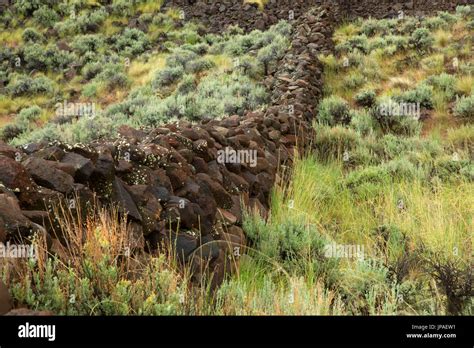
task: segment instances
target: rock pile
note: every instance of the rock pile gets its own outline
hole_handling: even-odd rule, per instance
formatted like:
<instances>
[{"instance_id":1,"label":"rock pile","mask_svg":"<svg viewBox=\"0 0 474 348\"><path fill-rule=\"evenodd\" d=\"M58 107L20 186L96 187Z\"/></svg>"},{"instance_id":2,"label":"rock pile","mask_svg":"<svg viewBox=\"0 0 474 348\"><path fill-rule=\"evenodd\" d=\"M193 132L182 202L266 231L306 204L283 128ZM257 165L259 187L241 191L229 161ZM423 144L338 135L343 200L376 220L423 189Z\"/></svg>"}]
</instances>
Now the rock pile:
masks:
<instances>
[{"instance_id":1,"label":"rock pile","mask_svg":"<svg viewBox=\"0 0 474 348\"><path fill-rule=\"evenodd\" d=\"M196 19L200 22L205 24L210 31L220 32L230 25L238 25L246 31L257 29L263 30L283 19L291 21L297 20L315 6L328 5L332 12L336 8L339 12L336 18L343 19L358 17L370 17L377 18L394 17L399 15L401 10L408 15L414 15L432 13L445 10L452 11L457 5L472 4L472 0L269 0L264 11L260 10L256 4L245 3L240 0L199 0L195 1L185 0L168 0L165 7L175 6L183 9L186 19Z\"/></svg>"},{"instance_id":2,"label":"rock pile","mask_svg":"<svg viewBox=\"0 0 474 348\"><path fill-rule=\"evenodd\" d=\"M338 0L339 5L345 16L345 17L350 18L358 17L389 18L399 16L402 12L406 15L423 15L436 13L438 11L453 11L459 5L473 4L473 0L356 0Z\"/></svg>"}]
</instances>

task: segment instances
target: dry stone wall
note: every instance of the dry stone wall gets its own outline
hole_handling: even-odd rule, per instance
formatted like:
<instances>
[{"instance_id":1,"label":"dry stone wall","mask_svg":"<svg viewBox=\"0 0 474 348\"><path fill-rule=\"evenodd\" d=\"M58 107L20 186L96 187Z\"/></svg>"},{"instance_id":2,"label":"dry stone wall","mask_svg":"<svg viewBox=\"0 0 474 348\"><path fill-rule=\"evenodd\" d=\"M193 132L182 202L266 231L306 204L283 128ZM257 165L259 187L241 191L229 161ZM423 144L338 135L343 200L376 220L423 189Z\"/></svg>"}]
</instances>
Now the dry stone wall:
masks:
<instances>
[{"instance_id":1,"label":"dry stone wall","mask_svg":"<svg viewBox=\"0 0 474 348\"><path fill-rule=\"evenodd\" d=\"M247 31L255 29L265 29L281 20L297 20L313 7L325 4L333 11L338 11L337 20L359 17L368 17L381 18L398 16L401 10L408 15L420 15L432 13L439 11L452 11L459 5L474 4L474 0L269 0L264 11L260 10L257 5L245 3L240 0L167 0L165 7L177 6L184 10L186 19L196 19L207 26L211 31L218 32L230 25L238 25Z\"/></svg>"}]
</instances>

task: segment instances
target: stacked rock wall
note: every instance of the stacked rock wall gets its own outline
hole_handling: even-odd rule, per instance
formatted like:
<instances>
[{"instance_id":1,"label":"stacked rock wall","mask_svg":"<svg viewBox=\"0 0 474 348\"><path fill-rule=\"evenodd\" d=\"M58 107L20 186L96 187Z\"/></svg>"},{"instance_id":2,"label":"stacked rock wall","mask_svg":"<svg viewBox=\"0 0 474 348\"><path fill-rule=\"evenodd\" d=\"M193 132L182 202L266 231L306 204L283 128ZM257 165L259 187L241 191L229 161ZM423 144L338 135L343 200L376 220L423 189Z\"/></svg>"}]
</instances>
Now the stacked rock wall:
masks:
<instances>
[{"instance_id":1,"label":"stacked rock wall","mask_svg":"<svg viewBox=\"0 0 474 348\"><path fill-rule=\"evenodd\" d=\"M269 0L264 11L260 10L257 5L246 3L240 0L167 0L166 7L177 6L184 10L186 19L193 18L204 24L211 30L215 32L220 32L229 25L238 25L247 31L255 29L265 29L282 19L287 20L297 19L304 15L310 8L324 4L339 11L337 19L346 19L358 17L368 17L381 18L398 16L401 10L408 15L420 15L432 13L439 11L452 11L459 5L474 4L474 0Z\"/></svg>"}]
</instances>

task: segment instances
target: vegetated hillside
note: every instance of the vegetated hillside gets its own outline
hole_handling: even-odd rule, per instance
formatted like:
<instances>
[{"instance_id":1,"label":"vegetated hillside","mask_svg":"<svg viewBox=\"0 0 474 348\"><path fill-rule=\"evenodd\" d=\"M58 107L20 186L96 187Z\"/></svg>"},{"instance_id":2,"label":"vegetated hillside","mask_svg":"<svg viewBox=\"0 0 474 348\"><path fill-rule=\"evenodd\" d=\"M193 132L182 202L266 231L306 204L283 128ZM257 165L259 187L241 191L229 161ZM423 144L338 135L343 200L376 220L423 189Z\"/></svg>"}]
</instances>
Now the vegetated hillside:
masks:
<instances>
[{"instance_id":1,"label":"vegetated hillside","mask_svg":"<svg viewBox=\"0 0 474 348\"><path fill-rule=\"evenodd\" d=\"M161 1L115 1L110 5L103 5L98 1L80 1L69 3L51 0L43 2L18 1L2 14L1 82L4 87L0 96L0 126L4 126L0 132L3 139L17 145L44 140L58 140L70 142L85 142L102 137L114 137L118 126L125 124L137 127L158 125L179 119L194 120L205 118L218 118L256 109L268 103L268 95L262 83L262 79L287 50L290 25L282 21L265 32L255 30L245 35L237 26L220 35L206 34L205 28L184 18L184 13L175 7L161 13Z\"/></svg>"},{"instance_id":2,"label":"vegetated hillside","mask_svg":"<svg viewBox=\"0 0 474 348\"><path fill-rule=\"evenodd\" d=\"M315 305L314 291L332 314L472 314L472 274L474 162L474 58L473 51L474 25L472 8L460 6L455 14L445 13L424 19L412 18L358 21L341 26L334 34L335 54L319 57L325 64L325 98L321 101L314 125L316 132L313 152L296 162L291 182L282 184L275 192L270 221L265 224L259 219L247 220L246 231L258 250L272 256L290 274L289 293L294 289L299 311L310 313L322 308ZM342 258L326 258L323 246L330 244L329 255L341 252ZM269 288L277 283L262 276L261 281ZM237 281L229 288L238 288L243 285Z\"/></svg>"},{"instance_id":3,"label":"vegetated hillside","mask_svg":"<svg viewBox=\"0 0 474 348\"><path fill-rule=\"evenodd\" d=\"M79 218L63 213L61 222L68 246L56 245L53 258L43 248L38 260L4 267L2 277L8 282L16 304L61 314L335 314L354 315L403 314L473 314L472 292L473 146L473 13L471 7L459 7L455 14L444 13L425 19L410 18L360 21L343 25L334 33L335 53L319 58L325 65L325 96L314 119L315 136L311 150L297 158L291 171L282 168L279 185L273 190L271 213L265 222L256 212L247 212L243 225L249 244L244 253L237 250L238 268L217 290L187 285L203 276L192 263L180 267L180 255L162 251L131 256L124 246L133 243L126 219L115 210L99 209L94 214ZM237 27L222 36L204 36L209 49L203 57L213 60L214 50L227 58L262 59L256 64L230 64L231 74L248 78L256 85L280 51L270 47L275 40L286 40L287 24L281 23L267 33L239 34ZM193 51L176 37L168 41L178 46L159 61L144 66L142 93L162 101L171 97L155 95L159 91L175 96L185 79L188 64L176 64L175 52ZM125 91L123 97L101 103L104 95L98 94L98 103L116 111L98 114L95 121L80 125L88 118L80 118L71 125L46 124L42 130L55 127L53 134L73 139L66 130L70 127L80 136L100 119L115 124L114 115L148 126L147 116L162 115L151 110L136 112L141 95L127 92L129 87L119 87ZM193 76L201 82L190 93L197 93L207 77L214 76L213 81L222 77L217 62L202 80L199 72ZM26 126L19 138L11 136L13 143L20 143L38 135ZM89 83L100 85L103 81L95 77ZM252 87L243 102L257 90ZM35 110L27 109L24 114L36 114Z\"/></svg>"}]
</instances>

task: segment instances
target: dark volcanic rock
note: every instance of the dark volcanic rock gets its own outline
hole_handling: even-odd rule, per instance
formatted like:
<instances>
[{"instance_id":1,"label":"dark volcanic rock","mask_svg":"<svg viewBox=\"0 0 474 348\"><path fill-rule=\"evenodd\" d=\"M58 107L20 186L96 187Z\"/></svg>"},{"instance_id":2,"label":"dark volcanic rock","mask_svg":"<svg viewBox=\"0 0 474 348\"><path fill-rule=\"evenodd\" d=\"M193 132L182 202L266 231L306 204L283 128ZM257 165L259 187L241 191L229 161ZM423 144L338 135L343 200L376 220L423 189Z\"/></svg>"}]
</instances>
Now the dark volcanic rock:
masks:
<instances>
[{"instance_id":1,"label":"dark volcanic rock","mask_svg":"<svg viewBox=\"0 0 474 348\"><path fill-rule=\"evenodd\" d=\"M27 218L23 215L18 202L16 198L11 197L4 194L0 194L0 242L4 242L7 238L17 236L26 237L36 230L35 225Z\"/></svg>"},{"instance_id":2,"label":"dark volcanic rock","mask_svg":"<svg viewBox=\"0 0 474 348\"><path fill-rule=\"evenodd\" d=\"M119 211L124 214L138 221L142 221L142 218L135 203L127 189L126 186L120 178L115 177L112 187L112 201L118 204Z\"/></svg>"},{"instance_id":3,"label":"dark volcanic rock","mask_svg":"<svg viewBox=\"0 0 474 348\"><path fill-rule=\"evenodd\" d=\"M8 188L15 192L22 192L29 191L28 188L33 189L35 185L33 181L30 176L22 165L16 161L8 157L0 155L0 183L4 185Z\"/></svg>"},{"instance_id":4,"label":"dark volcanic rock","mask_svg":"<svg viewBox=\"0 0 474 348\"><path fill-rule=\"evenodd\" d=\"M75 169L74 178L78 182L82 183L87 182L94 170L94 166L91 160L80 155L75 153L66 153L61 160L62 163L69 164Z\"/></svg>"},{"instance_id":5,"label":"dark volcanic rock","mask_svg":"<svg viewBox=\"0 0 474 348\"><path fill-rule=\"evenodd\" d=\"M70 175L61 170L57 169L51 161L44 160L39 158L29 157L23 164L26 170L29 172L36 183L47 188L49 188L62 193L67 193L71 191L73 187L74 182L74 178Z\"/></svg>"}]
</instances>

